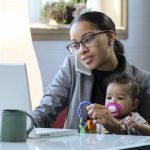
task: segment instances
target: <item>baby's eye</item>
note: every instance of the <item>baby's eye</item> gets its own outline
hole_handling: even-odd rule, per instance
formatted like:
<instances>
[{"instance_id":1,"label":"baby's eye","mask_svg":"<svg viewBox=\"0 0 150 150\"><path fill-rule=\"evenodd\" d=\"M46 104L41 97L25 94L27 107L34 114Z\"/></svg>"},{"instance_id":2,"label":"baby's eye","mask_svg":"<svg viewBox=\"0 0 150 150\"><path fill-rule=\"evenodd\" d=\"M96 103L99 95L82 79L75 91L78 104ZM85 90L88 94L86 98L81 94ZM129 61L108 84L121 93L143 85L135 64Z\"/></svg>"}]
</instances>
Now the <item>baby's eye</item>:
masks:
<instances>
[{"instance_id":1,"label":"baby's eye","mask_svg":"<svg viewBox=\"0 0 150 150\"><path fill-rule=\"evenodd\" d=\"M109 97L106 97L107 100L111 100L113 98Z\"/></svg>"},{"instance_id":2,"label":"baby's eye","mask_svg":"<svg viewBox=\"0 0 150 150\"><path fill-rule=\"evenodd\" d=\"M118 97L118 100L124 100L124 97Z\"/></svg>"}]
</instances>

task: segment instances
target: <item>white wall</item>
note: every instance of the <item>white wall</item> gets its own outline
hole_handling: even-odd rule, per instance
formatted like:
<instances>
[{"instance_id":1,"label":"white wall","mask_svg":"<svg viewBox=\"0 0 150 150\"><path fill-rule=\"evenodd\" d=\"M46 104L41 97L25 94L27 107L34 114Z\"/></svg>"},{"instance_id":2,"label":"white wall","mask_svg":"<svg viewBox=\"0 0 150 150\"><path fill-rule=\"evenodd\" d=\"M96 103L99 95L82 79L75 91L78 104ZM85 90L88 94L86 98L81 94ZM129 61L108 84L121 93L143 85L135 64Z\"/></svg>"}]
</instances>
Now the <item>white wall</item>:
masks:
<instances>
[{"instance_id":1,"label":"white wall","mask_svg":"<svg viewBox=\"0 0 150 150\"><path fill-rule=\"evenodd\" d=\"M150 0L128 0L128 29L129 33L128 38L127 40L122 40L123 45L124 43L125 49L125 53L129 62L142 68L148 71L150 71L150 23ZM44 87L46 87L48 83L52 81L53 76L55 75L63 61L65 57L68 53L65 47L68 42L69 41L34 41L33 44L36 52L40 67L42 76L43 83Z\"/></svg>"},{"instance_id":2,"label":"white wall","mask_svg":"<svg viewBox=\"0 0 150 150\"><path fill-rule=\"evenodd\" d=\"M68 43L67 41L36 41L34 42L33 43L34 47L38 60L41 72L42 79L43 83L44 89L46 88L47 84L51 82L54 76L57 72L62 64L67 54L68 56L69 52L69 51L65 50L67 49L65 48Z\"/></svg>"},{"instance_id":3,"label":"white wall","mask_svg":"<svg viewBox=\"0 0 150 150\"><path fill-rule=\"evenodd\" d=\"M42 0L28 0L29 11L28 9L30 16L29 14L29 19L30 23L35 23L36 21L36 23L40 22L40 13L42 12L40 12L42 4ZM36 3L36 8L35 6Z\"/></svg>"},{"instance_id":4,"label":"white wall","mask_svg":"<svg viewBox=\"0 0 150 150\"><path fill-rule=\"evenodd\" d=\"M127 58L131 63L136 65L148 71L150 71L150 30L150 0L128 0L129 4L129 14L128 18L129 26L129 35L127 40L122 41L125 46L125 49Z\"/></svg>"}]
</instances>

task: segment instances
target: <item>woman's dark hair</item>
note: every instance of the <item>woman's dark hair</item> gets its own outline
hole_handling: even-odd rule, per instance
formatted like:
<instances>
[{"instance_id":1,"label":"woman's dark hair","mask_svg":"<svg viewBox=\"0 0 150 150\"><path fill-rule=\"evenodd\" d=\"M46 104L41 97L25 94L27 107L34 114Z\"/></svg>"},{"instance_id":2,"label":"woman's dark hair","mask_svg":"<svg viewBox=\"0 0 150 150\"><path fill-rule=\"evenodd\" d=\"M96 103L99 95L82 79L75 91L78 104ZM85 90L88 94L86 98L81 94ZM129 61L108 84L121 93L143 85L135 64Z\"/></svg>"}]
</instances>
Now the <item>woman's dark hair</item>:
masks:
<instances>
[{"instance_id":1,"label":"woman's dark hair","mask_svg":"<svg viewBox=\"0 0 150 150\"><path fill-rule=\"evenodd\" d=\"M94 25L96 29L103 30L101 31L108 30L112 30L116 33L115 25L111 18L105 14L101 12L93 11L89 11L91 12L87 12L82 14L73 20L70 26L70 29L72 25L77 22L83 21L87 21ZM115 40L114 45L114 50L116 55L120 53L123 54L124 54L124 47L120 41L119 40Z\"/></svg>"}]
</instances>

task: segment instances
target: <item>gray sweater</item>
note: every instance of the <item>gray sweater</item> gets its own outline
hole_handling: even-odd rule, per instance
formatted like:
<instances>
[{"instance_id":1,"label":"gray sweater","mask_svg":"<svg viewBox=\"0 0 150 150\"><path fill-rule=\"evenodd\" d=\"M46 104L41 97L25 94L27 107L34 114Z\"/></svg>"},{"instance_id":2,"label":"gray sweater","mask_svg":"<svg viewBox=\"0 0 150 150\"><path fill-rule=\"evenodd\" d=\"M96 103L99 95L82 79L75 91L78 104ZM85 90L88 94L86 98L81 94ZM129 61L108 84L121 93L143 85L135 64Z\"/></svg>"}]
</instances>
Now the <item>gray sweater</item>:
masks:
<instances>
[{"instance_id":1,"label":"gray sweater","mask_svg":"<svg viewBox=\"0 0 150 150\"><path fill-rule=\"evenodd\" d=\"M65 123L65 128L73 128L78 129L79 123L79 119L77 115L77 108L80 102L84 100L89 100L91 99L92 89L94 81L94 77L91 71L84 67L80 62L76 60L74 56L70 55L71 56L67 56L63 64L57 74L54 78L52 83L47 87L47 92L43 97L39 106L33 111L33 115L35 119L37 127L49 127L53 124L57 117L59 113L65 109L67 106L67 117ZM150 73L149 73L134 66L129 64L126 60L125 63L125 69L124 71L134 78L140 86L140 90L139 97L140 101L138 109L139 114L142 116L150 123Z\"/></svg>"}]
</instances>

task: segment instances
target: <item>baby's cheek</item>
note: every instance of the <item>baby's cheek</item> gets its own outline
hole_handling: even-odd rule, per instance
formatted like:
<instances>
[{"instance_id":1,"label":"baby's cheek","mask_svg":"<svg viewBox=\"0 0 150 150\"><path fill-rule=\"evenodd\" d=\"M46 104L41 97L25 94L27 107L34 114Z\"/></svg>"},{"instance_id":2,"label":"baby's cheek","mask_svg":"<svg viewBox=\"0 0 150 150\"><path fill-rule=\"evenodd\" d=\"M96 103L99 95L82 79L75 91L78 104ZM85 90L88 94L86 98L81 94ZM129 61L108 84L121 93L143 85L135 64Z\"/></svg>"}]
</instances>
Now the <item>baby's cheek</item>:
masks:
<instances>
[{"instance_id":1,"label":"baby's cheek","mask_svg":"<svg viewBox=\"0 0 150 150\"><path fill-rule=\"evenodd\" d=\"M125 115L131 112L132 110L131 106L129 104L127 105L121 105L122 109L121 113L124 115Z\"/></svg>"},{"instance_id":2,"label":"baby's cheek","mask_svg":"<svg viewBox=\"0 0 150 150\"><path fill-rule=\"evenodd\" d=\"M130 107L132 106L128 103L127 103L123 102L125 103L120 103L120 104L123 109L124 110L132 108Z\"/></svg>"},{"instance_id":3,"label":"baby's cheek","mask_svg":"<svg viewBox=\"0 0 150 150\"><path fill-rule=\"evenodd\" d=\"M105 105L106 106L107 106L109 102L106 100Z\"/></svg>"}]
</instances>

